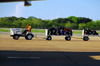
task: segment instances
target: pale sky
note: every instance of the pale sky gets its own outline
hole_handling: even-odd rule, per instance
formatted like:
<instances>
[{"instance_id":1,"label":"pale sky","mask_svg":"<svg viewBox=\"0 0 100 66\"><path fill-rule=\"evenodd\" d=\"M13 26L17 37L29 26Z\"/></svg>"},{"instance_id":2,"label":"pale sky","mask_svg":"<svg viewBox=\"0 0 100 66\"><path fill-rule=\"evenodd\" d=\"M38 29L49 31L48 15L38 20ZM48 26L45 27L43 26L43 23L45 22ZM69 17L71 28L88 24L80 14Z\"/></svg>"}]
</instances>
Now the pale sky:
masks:
<instances>
[{"instance_id":1,"label":"pale sky","mask_svg":"<svg viewBox=\"0 0 100 66\"><path fill-rule=\"evenodd\" d=\"M26 7L24 6L24 2L14 2L4 3L0 3L0 17L8 17L13 16L20 17L29 18L27 17L32 16L43 19L43 20L46 19L50 19L50 20L58 18L66 18L70 16L83 17L89 18L93 20L93 21L98 20L100 20L100 0L46 0L44 1L34 1L30 2L32 3L32 6Z\"/></svg>"}]
</instances>

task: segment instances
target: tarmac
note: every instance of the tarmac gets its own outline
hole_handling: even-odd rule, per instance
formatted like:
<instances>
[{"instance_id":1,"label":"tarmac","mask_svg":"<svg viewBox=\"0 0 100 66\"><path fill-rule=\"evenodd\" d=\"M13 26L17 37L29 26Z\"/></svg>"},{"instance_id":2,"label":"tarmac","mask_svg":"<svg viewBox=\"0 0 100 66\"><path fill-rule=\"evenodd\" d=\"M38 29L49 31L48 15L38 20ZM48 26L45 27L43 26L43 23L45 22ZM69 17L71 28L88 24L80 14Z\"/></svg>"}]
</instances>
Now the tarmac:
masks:
<instances>
[{"instance_id":1,"label":"tarmac","mask_svg":"<svg viewBox=\"0 0 100 66\"><path fill-rule=\"evenodd\" d=\"M23 37L20 37L19 40L14 40L12 37L11 38L9 34L3 34L1 35L0 36L0 66L100 66L100 37L90 37L90 40L88 41L84 41L83 42L82 37L80 34L79 37L76 35L74 35L71 40L72 41L66 41L63 36L58 36L60 37L54 36L53 36L51 41L48 41L43 38L42 39L41 36L43 37L44 34L36 34L40 36L36 38L34 38L31 40L27 40Z\"/></svg>"}]
</instances>

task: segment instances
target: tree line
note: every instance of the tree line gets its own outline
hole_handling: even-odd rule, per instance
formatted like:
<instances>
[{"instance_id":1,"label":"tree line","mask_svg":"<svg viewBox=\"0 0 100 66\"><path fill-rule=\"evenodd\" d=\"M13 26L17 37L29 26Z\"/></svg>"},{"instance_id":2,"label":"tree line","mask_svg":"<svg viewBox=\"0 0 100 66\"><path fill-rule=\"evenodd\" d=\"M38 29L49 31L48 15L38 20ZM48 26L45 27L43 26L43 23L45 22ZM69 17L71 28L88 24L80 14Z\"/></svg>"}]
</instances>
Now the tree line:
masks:
<instances>
[{"instance_id":1,"label":"tree line","mask_svg":"<svg viewBox=\"0 0 100 66\"><path fill-rule=\"evenodd\" d=\"M22 17L18 18L18 17L13 16L11 17L1 17L0 20L0 28L25 28L27 24L30 24L32 28L45 29L52 28L50 27L55 27L64 26L65 28L76 29L82 29L86 28L99 30L100 28L100 20L92 21L94 20L84 17L82 17L70 16L66 18L59 18L51 20L42 20L42 19L31 16L27 18Z\"/></svg>"}]
</instances>

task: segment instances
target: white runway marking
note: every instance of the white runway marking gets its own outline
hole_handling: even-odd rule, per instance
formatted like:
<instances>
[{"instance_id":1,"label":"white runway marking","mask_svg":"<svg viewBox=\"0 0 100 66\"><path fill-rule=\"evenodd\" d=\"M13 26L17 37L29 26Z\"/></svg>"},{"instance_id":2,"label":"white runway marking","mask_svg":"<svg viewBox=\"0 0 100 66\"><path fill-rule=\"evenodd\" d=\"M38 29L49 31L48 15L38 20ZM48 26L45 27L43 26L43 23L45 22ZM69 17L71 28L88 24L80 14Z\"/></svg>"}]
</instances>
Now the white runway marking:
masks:
<instances>
[{"instance_id":1,"label":"white runway marking","mask_svg":"<svg viewBox=\"0 0 100 66\"><path fill-rule=\"evenodd\" d=\"M6 57L9 59L40 59L40 57Z\"/></svg>"}]
</instances>

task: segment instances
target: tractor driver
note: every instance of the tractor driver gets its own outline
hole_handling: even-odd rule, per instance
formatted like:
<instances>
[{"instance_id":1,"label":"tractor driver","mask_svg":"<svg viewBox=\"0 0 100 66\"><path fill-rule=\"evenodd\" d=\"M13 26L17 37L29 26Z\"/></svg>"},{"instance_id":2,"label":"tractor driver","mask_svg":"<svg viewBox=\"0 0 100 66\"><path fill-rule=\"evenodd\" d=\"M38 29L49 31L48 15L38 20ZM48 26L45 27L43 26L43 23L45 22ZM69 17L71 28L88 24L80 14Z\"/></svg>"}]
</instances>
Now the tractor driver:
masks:
<instances>
[{"instance_id":1,"label":"tractor driver","mask_svg":"<svg viewBox=\"0 0 100 66\"><path fill-rule=\"evenodd\" d=\"M28 31L29 32L31 32L31 28L30 24L27 24L27 27L25 27L29 29L27 30L26 30L22 33L24 34Z\"/></svg>"},{"instance_id":2,"label":"tractor driver","mask_svg":"<svg viewBox=\"0 0 100 66\"><path fill-rule=\"evenodd\" d=\"M31 32L31 28L30 24L27 24L28 31Z\"/></svg>"}]
</instances>

